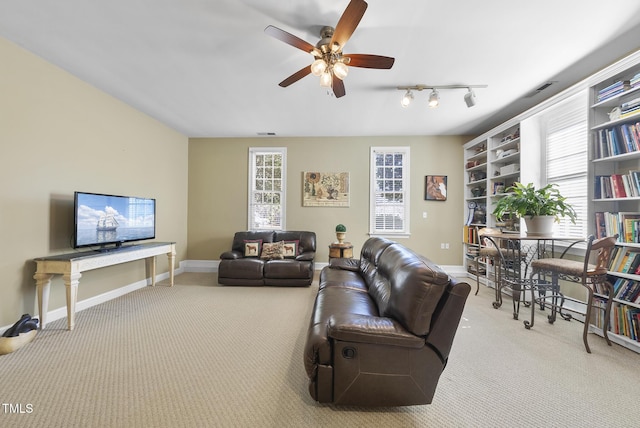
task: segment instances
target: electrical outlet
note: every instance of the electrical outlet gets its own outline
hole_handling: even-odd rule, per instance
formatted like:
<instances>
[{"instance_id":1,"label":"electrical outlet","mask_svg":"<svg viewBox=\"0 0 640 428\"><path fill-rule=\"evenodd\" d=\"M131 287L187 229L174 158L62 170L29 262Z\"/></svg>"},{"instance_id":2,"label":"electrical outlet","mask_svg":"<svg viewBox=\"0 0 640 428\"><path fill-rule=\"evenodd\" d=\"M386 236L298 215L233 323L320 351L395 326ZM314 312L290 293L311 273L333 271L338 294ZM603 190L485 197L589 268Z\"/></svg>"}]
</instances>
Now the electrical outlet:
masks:
<instances>
[{"instance_id":1,"label":"electrical outlet","mask_svg":"<svg viewBox=\"0 0 640 428\"><path fill-rule=\"evenodd\" d=\"M448 251L449 247L449 243L445 243L445 249L447 249Z\"/></svg>"},{"instance_id":2,"label":"electrical outlet","mask_svg":"<svg viewBox=\"0 0 640 428\"><path fill-rule=\"evenodd\" d=\"M445 249L445 243L441 243L440 246L441 249Z\"/></svg>"},{"instance_id":3,"label":"electrical outlet","mask_svg":"<svg viewBox=\"0 0 640 428\"><path fill-rule=\"evenodd\" d=\"M427 218L427 212L423 212L422 215L424 220L425 219Z\"/></svg>"}]
</instances>

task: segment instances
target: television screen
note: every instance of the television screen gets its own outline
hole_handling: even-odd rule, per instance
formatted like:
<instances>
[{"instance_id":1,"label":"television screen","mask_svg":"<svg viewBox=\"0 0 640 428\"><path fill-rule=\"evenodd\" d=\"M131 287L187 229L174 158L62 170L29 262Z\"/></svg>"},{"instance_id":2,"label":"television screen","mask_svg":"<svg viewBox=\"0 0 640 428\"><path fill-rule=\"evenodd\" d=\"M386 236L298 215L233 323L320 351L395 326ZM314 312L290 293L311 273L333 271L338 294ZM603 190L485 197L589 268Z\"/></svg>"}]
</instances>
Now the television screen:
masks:
<instances>
[{"instance_id":1,"label":"television screen","mask_svg":"<svg viewBox=\"0 0 640 428\"><path fill-rule=\"evenodd\" d=\"M75 192L74 199L75 225L74 248L94 246L104 247L110 244L115 244L119 247L122 243L150 239L155 239L155 199L79 192Z\"/></svg>"}]
</instances>

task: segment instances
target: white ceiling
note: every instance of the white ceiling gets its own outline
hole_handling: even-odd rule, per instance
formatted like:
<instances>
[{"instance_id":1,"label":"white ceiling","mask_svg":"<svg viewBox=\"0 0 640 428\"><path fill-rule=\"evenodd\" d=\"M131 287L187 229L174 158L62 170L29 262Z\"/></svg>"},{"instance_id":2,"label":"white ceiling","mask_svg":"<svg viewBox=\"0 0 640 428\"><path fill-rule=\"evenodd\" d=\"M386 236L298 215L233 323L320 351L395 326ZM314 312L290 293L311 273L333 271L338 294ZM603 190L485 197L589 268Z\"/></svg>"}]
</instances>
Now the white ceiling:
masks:
<instances>
[{"instance_id":1,"label":"white ceiling","mask_svg":"<svg viewBox=\"0 0 640 428\"><path fill-rule=\"evenodd\" d=\"M493 0L407 0L395 1L369 0L366 13L343 51L396 57L392 70L353 68L345 80L346 96L336 99L319 86L318 78L309 75L286 89L278 86L280 81L310 63L313 57L262 32L267 25L274 25L315 45L321 25L335 26L349 0L62 0L52 1L18 0L0 2L0 35L190 137L255 137L258 133L273 132L280 136L353 136L479 134L512 117L640 47L640 4L639 0L541 0L533 1ZM400 106L401 93L396 86L417 85L486 84L489 88L476 90L477 105L468 109L463 101L464 89L441 91L441 105L436 109L427 108L428 91L422 91L407 110ZM533 97L534 90L550 80L557 82Z\"/></svg>"}]
</instances>

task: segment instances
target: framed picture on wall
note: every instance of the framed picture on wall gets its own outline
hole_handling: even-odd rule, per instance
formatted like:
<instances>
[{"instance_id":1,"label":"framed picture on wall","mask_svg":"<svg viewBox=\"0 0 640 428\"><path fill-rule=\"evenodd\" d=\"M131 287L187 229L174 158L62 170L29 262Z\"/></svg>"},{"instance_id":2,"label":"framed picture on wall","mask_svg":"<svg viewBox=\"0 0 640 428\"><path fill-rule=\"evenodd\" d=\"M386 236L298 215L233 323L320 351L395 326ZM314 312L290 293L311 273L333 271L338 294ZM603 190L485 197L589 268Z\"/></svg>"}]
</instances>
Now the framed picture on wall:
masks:
<instances>
[{"instance_id":1,"label":"framed picture on wall","mask_svg":"<svg viewBox=\"0 0 640 428\"><path fill-rule=\"evenodd\" d=\"M349 172L303 172L303 206L308 207L349 207L350 200L349 181Z\"/></svg>"},{"instance_id":2,"label":"framed picture on wall","mask_svg":"<svg viewBox=\"0 0 640 428\"><path fill-rule=\"evenodd\" d=\"M425 178L425 200L446 201L447 197L447 176L441 175L427 175Z\"/></svg>"}]
</instances>

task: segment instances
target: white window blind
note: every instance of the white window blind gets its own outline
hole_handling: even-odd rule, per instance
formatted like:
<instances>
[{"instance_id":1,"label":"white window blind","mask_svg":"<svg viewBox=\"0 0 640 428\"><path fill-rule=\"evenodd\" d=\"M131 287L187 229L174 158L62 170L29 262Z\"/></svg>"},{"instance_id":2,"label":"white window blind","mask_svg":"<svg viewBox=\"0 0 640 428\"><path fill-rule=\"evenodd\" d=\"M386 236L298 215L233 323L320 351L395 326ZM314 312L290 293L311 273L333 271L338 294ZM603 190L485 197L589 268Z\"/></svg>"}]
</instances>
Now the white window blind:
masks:
<instances>
[{"instance_id":1,"label":"white window blind","mask_svg":"<svg viewBox=\"0 0 640 428\"><path fill-rule=\"evenodd\" d=\"M577 217L575 226L568 218L561 219L559 224L554 224L554 232L559 235L578 237L586 237L588 221L587 215L588 197L588 153L587 94L586 90L553 107L543 114L545 126L546 158L544 175L547 183L556 183L560 192L575 209Z\"/></svg>"},{"instance_id":2,"label":"white window blind","mask_svg":"<svg viewBox=\"0 0 640 428\"><path fill-rule=\"evenodd\" d=\"M410 147L371 147L370 174L371 204L370 213L370 234L397 235L409 234L409 183Z\"/></svg>"},{"instance_id":3,"label":"white window blind","mask_svg":"<svg viewBox=\"0 0 640 428\"><path fill-rule=\"evenodd\" d=\"M248 230L262 229L273 230L283 230L285 226L286 188L286 148L249 148L249 171Z\"/></svg>"}]
</instances>

